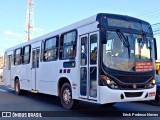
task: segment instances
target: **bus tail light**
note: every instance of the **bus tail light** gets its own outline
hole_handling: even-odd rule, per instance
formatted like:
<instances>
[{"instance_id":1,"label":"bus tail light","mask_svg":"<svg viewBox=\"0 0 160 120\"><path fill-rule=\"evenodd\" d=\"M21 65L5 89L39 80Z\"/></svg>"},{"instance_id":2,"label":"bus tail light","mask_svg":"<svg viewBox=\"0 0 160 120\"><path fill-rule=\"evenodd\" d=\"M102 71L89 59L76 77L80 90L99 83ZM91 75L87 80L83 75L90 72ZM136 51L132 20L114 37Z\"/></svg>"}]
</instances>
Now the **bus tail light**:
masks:
<instances>
[{"instance_id":1,"label":"bus tail light","mask_svg":"<svg viewBox=\"0 0 160 120\"><path fill-rule=\"evenodd\" d=\"M114 89L119 89L118 85L112 80L106 76L104 75L102 75L101 78L104 82L105 81L106 84L109 88Z\"/></svg>"}]
</instances>

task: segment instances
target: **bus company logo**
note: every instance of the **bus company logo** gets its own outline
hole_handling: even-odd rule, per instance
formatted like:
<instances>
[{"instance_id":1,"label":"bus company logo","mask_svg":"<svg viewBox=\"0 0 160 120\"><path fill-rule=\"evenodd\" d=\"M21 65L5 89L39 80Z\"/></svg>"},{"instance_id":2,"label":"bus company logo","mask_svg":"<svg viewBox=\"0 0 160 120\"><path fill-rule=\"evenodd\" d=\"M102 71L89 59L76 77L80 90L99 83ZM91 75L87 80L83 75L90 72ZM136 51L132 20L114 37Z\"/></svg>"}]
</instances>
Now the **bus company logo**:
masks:
<instances>
[{"instance_id":1,"label":"bus company logo","mask_svg":"<svg viewBox=\"0 0 160 120\"><path fill-rule=\"evenodd\" d=\"M11 112L2 112L2 117L11 117Z\"/></svg>"},{"instance_id":2,"label":"bus company logo","mask_svg":"<svg viewBox=\"0 0 160 120\"><path fill-rule=\"evenodd\" d=\"M133 89L136 89L137 87L137 85L135 84L133 84Z\"/></svg>"}]
</instances>

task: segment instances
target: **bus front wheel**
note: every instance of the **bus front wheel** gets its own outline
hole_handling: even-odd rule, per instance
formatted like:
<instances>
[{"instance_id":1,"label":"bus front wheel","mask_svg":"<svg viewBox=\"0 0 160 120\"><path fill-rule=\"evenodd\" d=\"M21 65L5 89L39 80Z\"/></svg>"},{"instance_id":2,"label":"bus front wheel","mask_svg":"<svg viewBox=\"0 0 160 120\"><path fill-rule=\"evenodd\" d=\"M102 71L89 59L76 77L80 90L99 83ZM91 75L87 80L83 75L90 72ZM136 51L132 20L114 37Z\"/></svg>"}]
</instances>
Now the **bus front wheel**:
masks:
<instances>
[{"instance_id":1,"label":"bus front wheel","mask_svg":"<svg viewBox=\"0 0 160 120\"><path fill-rule=\"evenodd\" d=\"M157 91L156 95L155 100L151 100L151 102L153 105L160 106L160 95Z\"/></svg>"},{"instance_id":2,"label":"bus front wheel","mask_svg":"<svg viewBox=\"0 0 160 120\"><path fill-rule=\"evenodd\" d=\"M63 107L64 108L70 110L68 109L72 109L76 108L76 107L78 103L78 101L73 99L72 98L72 92L71 87L69 83L64 83L62 86L60 96L61 104Z\"/></svg>"}]
</instances>

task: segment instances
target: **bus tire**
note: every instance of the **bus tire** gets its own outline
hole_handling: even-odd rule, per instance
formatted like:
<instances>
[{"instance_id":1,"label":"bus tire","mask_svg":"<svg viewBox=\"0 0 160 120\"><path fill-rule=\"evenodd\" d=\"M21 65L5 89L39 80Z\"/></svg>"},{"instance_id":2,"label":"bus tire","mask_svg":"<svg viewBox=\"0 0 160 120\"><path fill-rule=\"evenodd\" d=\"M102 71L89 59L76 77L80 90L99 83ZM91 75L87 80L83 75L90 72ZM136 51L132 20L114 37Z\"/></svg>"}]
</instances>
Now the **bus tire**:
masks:
<instances>
[{"instance_id":1,"label":"bus tire","mask_svg":"<svg viewBox=\"0 0 160 120\"><path fill-rule=\"evenodd\" d=\"M27 91L23 90L20 89L20 84L18 79L16 79L15 82L15 91L16 95L23 95L27 94Z\"/></svg>"},{"instance_id":2,"label":"bus tire","mask_svg":"<svg viewBox=\"0 0 160 120\"><path fill-rule=\"evenodd\" d=\"M158 93L156 93L156 95L155 100L151 100L151 102L153 105L160 106L160 94Z\"/></svg>"},{"instance_id":3,"label":"bus tire","mask_svg":"<svg viewBox=\"0 0 160 120\"><path fill-rule=\"evenodd\" d=\"M73 99L72 98L72 92L71 87L69 83L64 83L62 86L60 95L60 99L62 107L68 110L76 108L78 104L78 101Z\"/></svg>"}]
</instances>

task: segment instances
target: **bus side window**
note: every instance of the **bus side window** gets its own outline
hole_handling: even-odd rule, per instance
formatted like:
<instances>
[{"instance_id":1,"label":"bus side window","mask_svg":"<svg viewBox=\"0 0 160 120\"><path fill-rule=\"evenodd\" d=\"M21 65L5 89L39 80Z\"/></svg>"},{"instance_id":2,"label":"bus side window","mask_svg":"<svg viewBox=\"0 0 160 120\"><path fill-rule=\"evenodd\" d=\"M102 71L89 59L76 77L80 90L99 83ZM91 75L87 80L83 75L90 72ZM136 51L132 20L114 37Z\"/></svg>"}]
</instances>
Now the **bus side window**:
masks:
<instances>
[{"instance_id":1,"label":"bus side window","mask_svg":"<svg viewBox=\"0 0 160 120\"><path fill-rule=\"evenodd\" d=\"M31 46L30 45L28 46L23 47L23 49L22 62L24 64L29 64L30 62L30 58Z\"/></svg>"},{"instance_id":2,"label":"bus side window","mask_svg":"<svg viewBox=\"0 0 160 120\"><path fill-rule=\"evenodd\" d=\"M45 42L43 60L46 61L52 61L57 60L58 56L58 37L53 37L48 39L45 41Z\"/></svg>"},{"instance_id":3,"label":"bus side window","mask_svg":"<svg viewBox=\"0 0 160 120\"><path fill-rule=\"evenodd\" d=\"M14 65L20 65L22 61L22 55L21 57L22 49L22 48L17 49L15 50L14 59Z\"/></svg>"},{"instance_id":4,"label":"bus side window","mask_svg":"<svg viewBox=\"0 0 160 120\"><path fill-rule=\"evenodd\" d=\"M60 45L60 59L69 59L77 57L76 56L76 31L71 31L73 32L64 33L66 34L61 35L61 39L60 42L61 40Z\"/></svg>"}]
</instances>

